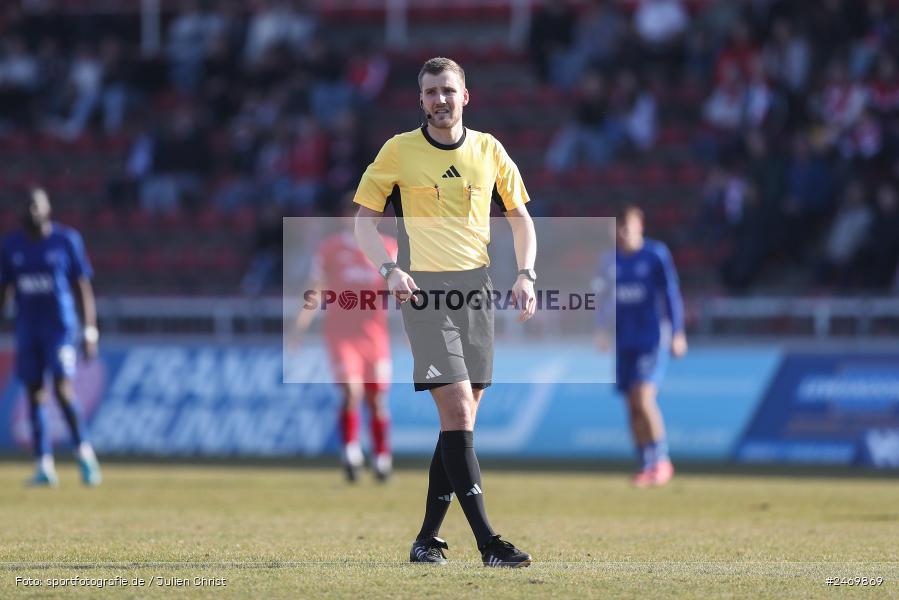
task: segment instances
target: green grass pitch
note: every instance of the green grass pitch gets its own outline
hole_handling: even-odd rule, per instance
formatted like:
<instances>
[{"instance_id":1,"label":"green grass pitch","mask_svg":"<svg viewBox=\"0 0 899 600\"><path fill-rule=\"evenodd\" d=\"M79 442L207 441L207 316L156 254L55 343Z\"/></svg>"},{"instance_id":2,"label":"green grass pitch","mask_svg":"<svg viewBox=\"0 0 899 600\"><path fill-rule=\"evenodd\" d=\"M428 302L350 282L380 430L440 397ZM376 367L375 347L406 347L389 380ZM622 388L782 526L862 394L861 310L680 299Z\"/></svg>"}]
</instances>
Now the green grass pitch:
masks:
<instances>
[{"instance_id":1,"label":"green grass pitch","mask_svg":"<svg viewBox=\"0 0 899 600\"><path fill-rule=\"evenodd\" d=\"M27 463L0 464L0 597L5 598L413 598L675 598L899 598L899 484L895 479L683 474L665 489L635 490L622 473L500 471L483 460L486 501L495 529L534 555L535 563L526 570L484 569L457 501L453 504L441 535L449 541L451 565L444 568L407 564L409 547L420 521L426 484L426 468L400 470L389 486L378 485L368 477L350 488L336 469L308 468L106 464L104 485L97 489L82 489L72 464L60 465L60 489L25 489L22 484L31 471ZM884 578L878 587L827 586L829 578ZM121 577L129 586L82 587L80 582ZM49 588L48 580L81 578L75 587ZM225 586L204 585L193 578L223 581ZM45 582L40 587L24 585L25 577ZM137 577L145 580L144 588L131 585ZM187 580L179 588L170 578Z\"/></svg>"}]
</instances>

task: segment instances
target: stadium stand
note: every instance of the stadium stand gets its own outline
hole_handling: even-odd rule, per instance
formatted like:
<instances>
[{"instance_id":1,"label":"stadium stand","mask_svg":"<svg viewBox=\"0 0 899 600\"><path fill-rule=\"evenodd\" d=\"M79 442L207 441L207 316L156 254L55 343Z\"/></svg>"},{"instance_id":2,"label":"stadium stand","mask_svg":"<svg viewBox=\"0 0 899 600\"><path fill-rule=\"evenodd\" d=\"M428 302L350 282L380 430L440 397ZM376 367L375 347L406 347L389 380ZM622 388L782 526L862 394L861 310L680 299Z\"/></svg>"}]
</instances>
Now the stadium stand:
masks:
<instances>
[{"instance_id":1,"label":"stadium stand","mask_svg":"<svg viewBox=\"0 0 899 600\"><path fill-rule=\"evenodd\" d=\"M261 215L273 204L284 215L335 215L337 201L351 188L383 139L420 122L411 80L423 60L432 55L452 55L466 67L473 100L465 121L474 128L495 132L521 167L538 216L610 216L618 204L636 201L645 205L653 230L674 249L687 291L887 291L896 287L899 157L899 13L893 0L829 0L810 15L797 0L754 3L667 0L515 2L511 0L410 1L399 15L377 0L321 0L317 2L162 2L157 29L136 3L60 0L46 3L9 2L0 9L0 200L5 206L27 184L39 181L49 188L59 219L83 229L97 268L100 294L236 294L251 265ZM852 249L824 269L820 259L850 181L859 181L870 217ZM466 44L446 41L446 25L467 29ZM14 222L3 210L0 225L5 232Z\"/></svg>"}]
</instances>

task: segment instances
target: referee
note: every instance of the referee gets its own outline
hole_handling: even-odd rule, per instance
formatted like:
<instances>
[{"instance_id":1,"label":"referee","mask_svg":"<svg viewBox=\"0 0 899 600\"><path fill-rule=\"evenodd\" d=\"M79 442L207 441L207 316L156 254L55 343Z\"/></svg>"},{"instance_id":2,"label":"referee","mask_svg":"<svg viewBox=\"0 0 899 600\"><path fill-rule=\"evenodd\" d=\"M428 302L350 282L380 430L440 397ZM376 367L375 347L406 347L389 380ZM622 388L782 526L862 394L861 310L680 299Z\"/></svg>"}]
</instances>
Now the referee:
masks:
<instances>
[{"instance_id":1,"label":"referee","mask_svg":"<svg viewBox=\"0 0 899 600\"><path fill-rule=\"evenodd\" d=\"M463 68L450 58L433 58L425 62L418 76L420 104L427 121L422 127L388 139L362 177L354 201L360 205L355 220L355 235L363 251L379 268L390 290L402 304L402 312L414 359L414 390L430 392L437 406L441 429L430 467L428 492L423 524L409 554L412 562L445 564L447 544L437 534L454 495L458 497L486 566L524 567L529 565L532 557L498 536L487 519L480 470L472 441L478 405L492 379L493 333L492 283L487 273L491 201L499 204L511 226L519 272L513 288L522 323L533 316L537 305L534 293L536 245L534 226L525 206L529 199L517 168L495 137L463 127L462 113L469 100ZM388 203L392 203L398 222L398 258L392 263L376 228Z\"/></svg>"}]
</instances>

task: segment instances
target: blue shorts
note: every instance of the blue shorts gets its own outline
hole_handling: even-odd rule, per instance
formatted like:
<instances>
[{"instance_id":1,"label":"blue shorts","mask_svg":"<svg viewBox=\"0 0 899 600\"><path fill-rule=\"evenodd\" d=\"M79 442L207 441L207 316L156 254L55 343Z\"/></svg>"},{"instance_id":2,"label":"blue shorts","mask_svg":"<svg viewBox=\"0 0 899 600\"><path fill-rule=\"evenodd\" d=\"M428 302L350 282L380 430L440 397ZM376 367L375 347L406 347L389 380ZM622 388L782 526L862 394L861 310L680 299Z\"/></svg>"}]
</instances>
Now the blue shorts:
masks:
<instances>
[{"instance_id":1,"label":"blue shorts","mask_svg":"<svg viewBox=\"0 0 899 600\"><path fill-rule=\"evenodd\" d=\"M668 362L667 347L661 346L647 350L618 350L616 357L616 388L625 395L636 383L651 383L658 385L664 375Z\"/></svg>"},{"instance_id":2,"label":"blue shorts","mask_svg":"<svg viewBox=\"0 0 899 600\"><path fill-rule=\"evenodd\" d=\"M75 344L75 336L69 332L45 332L25 337L20 337L17 341L17 375L22 382L27 385L33 385L42 383L46 372L50 371L55 379L64 378L73 378L75 374L77 355Z\"/></svg>"}]
</instances>

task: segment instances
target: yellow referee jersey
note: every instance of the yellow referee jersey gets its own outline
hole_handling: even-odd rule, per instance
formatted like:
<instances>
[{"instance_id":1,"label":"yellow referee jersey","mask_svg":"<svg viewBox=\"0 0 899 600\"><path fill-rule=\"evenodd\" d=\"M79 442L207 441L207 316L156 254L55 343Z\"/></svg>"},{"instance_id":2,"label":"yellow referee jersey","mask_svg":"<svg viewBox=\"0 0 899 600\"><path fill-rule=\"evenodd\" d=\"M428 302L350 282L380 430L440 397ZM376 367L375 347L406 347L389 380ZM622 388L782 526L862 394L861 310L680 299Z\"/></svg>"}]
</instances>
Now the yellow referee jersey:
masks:
<instances>
[{"instance_id":1,"label":"yellow referee jersey","mask_svg":"<svg viewBox=\"0 0 899 600\"><path fill-rule=\"evenodd\" d=\"M406 271L461 271L489 265L487 246L490 240L490 201L498 202L504 212L527 203L529 199L518 169L501 145L492 135L466 129L458 143L447 145L433 140L423 128L397 135L387 141L363 175L353 202L382 213L390 202L398 218L399 240L398 266Z\"/></svg>"}]
</instances>

